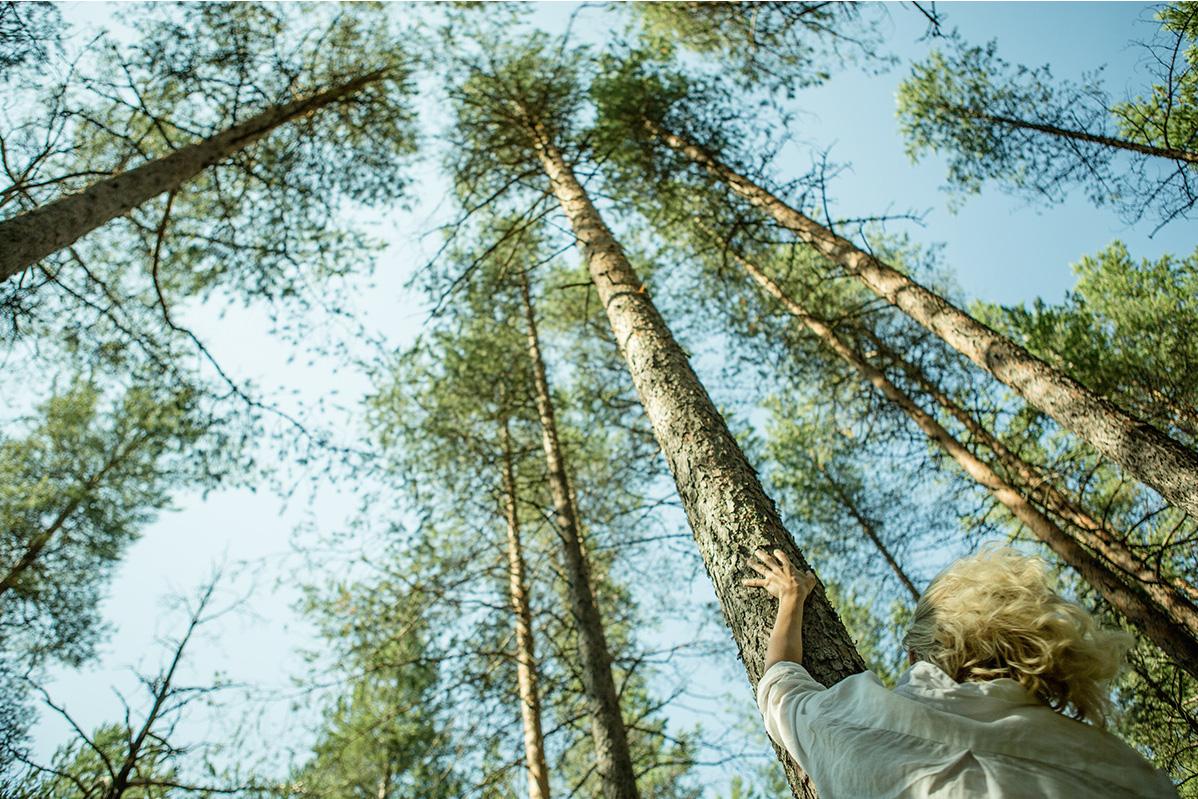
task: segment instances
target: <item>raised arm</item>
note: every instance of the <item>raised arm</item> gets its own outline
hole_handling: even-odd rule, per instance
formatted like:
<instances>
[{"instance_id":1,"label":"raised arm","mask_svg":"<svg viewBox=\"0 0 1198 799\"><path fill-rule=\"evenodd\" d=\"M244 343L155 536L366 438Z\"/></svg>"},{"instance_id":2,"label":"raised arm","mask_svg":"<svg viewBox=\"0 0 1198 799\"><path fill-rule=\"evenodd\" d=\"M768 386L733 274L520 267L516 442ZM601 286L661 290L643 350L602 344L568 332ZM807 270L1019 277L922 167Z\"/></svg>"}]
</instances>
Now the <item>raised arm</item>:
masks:
<instances>
[{"instance_id":1,"label":"raised arm","mask_svg":"<svg viewBox=\"0 0 1198 799\"><path fill-rule=\"evenodd\" d=\"M748 565L762 577L743 580L742 585L763 588L779 601L778 610L767 648L764 670L781 661L801 663L803 650L802 645L802 619L806 599L816 584L816 576L810 571L800 575L796 574L782 550L775 549L773 555L759 549L755 553L757 560L748 559Z\"/></svg>"}]
</instances>

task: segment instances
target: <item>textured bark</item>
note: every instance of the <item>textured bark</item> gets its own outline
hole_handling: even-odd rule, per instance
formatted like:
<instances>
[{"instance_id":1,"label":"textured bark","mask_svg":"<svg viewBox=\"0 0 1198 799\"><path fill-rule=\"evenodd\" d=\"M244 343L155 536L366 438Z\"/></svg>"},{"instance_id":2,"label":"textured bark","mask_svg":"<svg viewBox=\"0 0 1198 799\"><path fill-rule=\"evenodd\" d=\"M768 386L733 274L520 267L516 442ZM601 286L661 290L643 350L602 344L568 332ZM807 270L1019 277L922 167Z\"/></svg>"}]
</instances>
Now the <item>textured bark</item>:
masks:
<instances>
[{"instance_id":1,"label":"textured bark","mask_svg":"<svg viewBox=\"0 0 1198 799\"><path fill-rule=\"evenodd\" d=\"M858 524L862 531L878 551L913 600L918 601L921 593L880 536L873 521L861 511L857 504L840 483L821 466L816 467L841 504L850 514Z\"/></svg>"},{"instance_id":2,"label":"textured bark","mask_svg":"<svg viewBox=\"0 0 1198 799\"><path fill-rule=\"evenodd\" d=\"M781 549L800 570L809 568L757 477L621 249L555 143L539 129L534 131L535 147L552 188L583 249L591 277L633 381L675 481L701 555L752 685L761 679L765 651L774 614L773 602L760 589L744 588L739 581L750 574L743 561L754 549ZM864 663L819 585L807 604L803 623L804 665L817 680L828 686L864 669ZM780 752L795 796L810 797L816 795L808 777Z\"/></svg>"},{"instance_id":3,"label":"textured bark","mask_svg":"<svg viewBox=\"0 0 1198 799\"><path fill-rule=\"evenodd\" d=\"M1198 518L1198 455L1160 430L1099 396L892 267L784 203L781 199L729 168L693 142L646 121L649 130L666 144L699 164L749 202L770 214L774 219L872 290L1022 396L1025 400L1092 445L1097 451L1121 466L1133 477L1156 490L1170 503Z\"/></svg>"},{"instance_id":4,"label":"textured bark","mask_svg":"<svg viewBox=\"0 0 1198 799\"><path fill-rule=\"evenodd\" d=\"M638 794L632 761L611 668L611 660L599 611L594 598L588 563L581 540L579 523L557 431L553 405L537 332L536 322L527 279L522 276L522 287L528 332L529 353L533 368L536 403L543 433L542 437L550 487L555 509L555 520L561 543L571 609L577 625L581 674L587 696L599 775L605 799L637 799Z\"/></svg>"},{"instance_id":5,"label":"textured bark","mask_svg":"<svg viewBox=\"0 0 1198 799\"><path fill-rule=\"evenodd\" d=\"M1127 538L1100 521L1084 507L1079 499L1057 486L1050 476L1011 450L972 415L937 386L917 365L902 357L871 331L861 330L883 358L898 365L919 385L920 389L962 424L974 439L993 452L1010 475L1016 478L1026 492L1046 508L1075 526L1082 542L1144 585L1145 590L1177 617L1177 621L1198 637L1198 610L1192 602L1198 597L1198 588L1179 578L1163 578L1159 570L1142 559L1125 544Z\"/></svg>"},{"instance_id":6,"label":"textured bark","mask_svg":"<svg viewBox=\"0 0 1198 799\"><path fill-rule=\"evenodd\" d=\"M1140 585L1126 583L1112 567L1087 549L1037 508L1021 493L969 450L909 396L849 346L828 324L814 316L750 261L737 257L739 263L765 291L780 301L791 314L895 405L907 414L927 436L940 446L971 478L984 487L1039 539L1102 595L1107 602L1190 674L1198 677L1198 639L1176 623L1169 613L1149 597Z\"/></svg>"},{"instance_id":7,"label":"textured bark","mask_svg":"<svg viewBox=\"0 0 1198 799\"><path fill-rule=\"evenodd\" d=\"M86 234L158 195L176 189L206 168L253 143L284 124L315 112L359 91L382 78L386 72L375 71L306 98L272 107L205 140L186 146L127 171L100 181L77 193L69 195L6 220L0 221L0 280L4 280L73 243Z\"/></svg>"},{"instance_id":8,"label":"textured bark","mask_svg":"<svg viewBox=\"0 0 1198 799\"><path fill-rule=\"evenodd\" d=\"M529 790L529 799L548 799L550 795L542 726L538 676L530 605L525 575L525 565L521 541L516 488L509 431L505 420L503 430L504 457L503 462L503 487L506 523L509 571L509 597L516 622L517 672Z\"/></svg>"}]
</instances>

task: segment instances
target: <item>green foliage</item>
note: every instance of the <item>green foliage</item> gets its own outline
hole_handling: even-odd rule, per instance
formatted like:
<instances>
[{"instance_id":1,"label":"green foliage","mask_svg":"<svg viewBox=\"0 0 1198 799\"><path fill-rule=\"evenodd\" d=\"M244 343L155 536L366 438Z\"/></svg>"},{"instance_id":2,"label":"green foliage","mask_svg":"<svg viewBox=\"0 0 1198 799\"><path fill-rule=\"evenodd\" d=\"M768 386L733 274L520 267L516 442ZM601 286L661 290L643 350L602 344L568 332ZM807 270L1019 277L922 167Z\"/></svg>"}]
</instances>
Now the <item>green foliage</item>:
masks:
<instances>
[{"instance_id":1,"label":"green foliage","mask_svg":"<svg viewBox=\"0 0 1198 799\"><path fill-rule=\"evenodd\" d=\"M368 5L298 9L249 3L141 8L134 21L141 35L130 48L109 51L106 71L136 88L138 103L116 103L88 112L121 136L104 136L94 129L77 130L83 163L134 164L225 128L273 105L307 96L373 70L384 70L382 78L342 101L279 128L261 142L200 174L174 198L158 283L168 296L198 294L222 284L246 295L289 296L315 275L337 275L361 266L365 240L335 220L347 202L374 204L397 201L406 187L403 170L414 149L414 114L410 107L412 60L383 8ZM143 252L152 252L162 209L152 209L134 231ZM120 84L105 88L104 94L117 93Z\"/></svg>"},{"instance_id":2,"label":"green foliage","mask_svg":"<svg viewBox=\"0 0 1198 799\"><path fill-rule=\"evenodd\" d=\"M394 799L416 795L437 799L458 796L462 789L449 736L450 716L439 685L440 669L429 649L434 635L429 629L436 616L429 611L429 599L413 593L383 572L380 578L335 583L325 591L310 590L305 611L319 626L327 646L336 654L332 671L343 682L328 702L311 756L289 780L291 793L306 797Z\"/></svg>"},{"instance_id":3,"label":"green foliage","mask_svg":"<svg viewBox=\"0 0 1198 799\"><path fill-rule=\"evenodd\" d=\"M1053 305L1037 299L1030 307L1022 305L1007 307L978 304L975 312L984 320L1090 388L1149 421L1194 440L1198 434L1198 253L1180 258L1166 255L1157 260L1134 260L1123 244L1117 241L1094 256L1085 256L1073 267L1078 281L1061 303Z\"/></svg>"},{"instance_id":4,"label":"green foliage","mask_svg":"<svg viewBox=\"0 0 1198 799\"><path fill-rule=\"evenodd\" d=\"M170 489L198 480L210 484L220 478L220 456L195 446L207 428L201 405L186 391L173 391L148 384L127 389L119 399L107 401L95 384L80 379L42 405L23 436L10 436L0 441L0 518L4 532L0 544L6 590L0 596L0 613L4 646L20 649L38 663L48 657L77 665L88 656L100 630L96 607L110 572L130 542L168 503Z\"/></svg>"},{"instance_id":5,"label":"green foliage","mask_svg":"<svg viewBox=\"0 0 1198 799\"><path fill-rule=\"evenodd\" d=\"M1160 7L1156 15L1161 27L1163 41L1153 44L1152 49L1166 71L1155 75L1147 93L1113 105L1111 109L1120 136L1136 143L1165 148L1179 148L1194 152L1198 149L1198 11L1190 3L1170 3Z\"/></svg>"},{"instance_id":6,"label":"green foliage","mask_svg":"<svg viewBox=\"0 0 1198 799\"><path fill-rule=\"evenodd\" d=\"M1092 203L1114 205L1128 220L1137 221L1148 211L1156 211L1161 225L1190 215L1195 202L1194 163L1198 156L1198 104L1194 100L1198 85L1197 13L1188 3L1164 6L1157 16L1161 24L1156 37L1145 45L1152 83L1147 94L1115 103L1108 97L1097 74L1086 76L1080 84L1055 79L1047 65L1034 69L1009 63L998 56L996 43L971 47L958 38L917 65L898 92L898 117L913 161L929 151L947 156L949 186L965 194L977 194L985 182L994 181L1012 191L1052 202L1062 201L1071 186L1082 186Z\"/></svg>"},{"instance_id":7,"label":"green foliage","mask_svg":"<svg viewBox=\"0 0 1198 799\"><path fill-rule=\"evenodd\" d=\"M129 729L119 724L105 724L98 728L87 742L77 739L57 749L48 769L15 789L12 799L96 799L104 796L112 781L112 773L119 768L126 753ZM130 785L122 795L122 799L165 799L175 794L171 785L178 777L171 763L173 753L166 743L151 739L130 776Z\"/></svg>"},{"instance_id":8,"label":"green foliage","mask_svg":"<svg viewBox=\"0 0 1198 799\"><path fill-rule=\"evenodd\" d=\"M906 138L908 155L915 161L928 151L947 155L949 185L963 192L977 194L986 180L995 180L1020 191L1059 202L1069 184L1088 183L1090 198L1098 204L1116 199L1108 177L1112 150L1099 145L1062 139L1000 121L1009 120L1100 133L1106 112L1101 89L1093 79L1080 86L1055 80L1048 66L1032 69L1010 64L998 56L995 41L979 48L957 40L951 50L933 52L926 61L913 65L911 76L899 86L897 107L901 131Z\"/></svg>"},{"instance_id":9,"label":"green foliage","mask_svg":"<svg viewBox=\"0 0 1198 799\"><path fill-rule=\"evenodd\" d=\"M1184 799L1192 799L1198 795L1198 755L1192 745L1198 733L1198 716L1194 709L1198 702L1198 682L1177 668L1152 645L1140 642L1128 657L1130 665L1116 682L1115 693L1119 709L1114 725L1117 732L1169 774L1180 787L1179 792Z\"/></svg>"},{"instance_id":10,"label":"green foliage","mask_svg":"<svg viewBox=\"0 0 1198 799\"><path fill-rule=\"evenodd\" d=\"M448 94L454 114L452 128L446 132L453 146L446 153L446 167L463 208L516 209L523 213L537 195L528 192L527 180L536 176L535 185L541 185L543 171L535 155L537 146L551 141L572 159L579 145L579 117L586 99L582 87L593 56L583 48L566 48L541 31L512 38L485 26L472 29L468 40L479 52L463 47L448 64Z\"/></svg>"},{"instance_id":11,"label":"green foliage","mask_svg":"<svg viewBox=\"0 0 1198 799\"><path fill-rule=\"evenodd\" d=\"M638 18L646 48L665 54L679 47L716 64L720 70L731 70L741 85L752 90L762 86L783 91L792 98L796 89L822 83L830 77L829 69L856 60L881 68L894 60L879 53L882 39L877 23L876 10L854 5L813 2L678 2L631 4L632 11Z\"/></svg>"}]
</instances>

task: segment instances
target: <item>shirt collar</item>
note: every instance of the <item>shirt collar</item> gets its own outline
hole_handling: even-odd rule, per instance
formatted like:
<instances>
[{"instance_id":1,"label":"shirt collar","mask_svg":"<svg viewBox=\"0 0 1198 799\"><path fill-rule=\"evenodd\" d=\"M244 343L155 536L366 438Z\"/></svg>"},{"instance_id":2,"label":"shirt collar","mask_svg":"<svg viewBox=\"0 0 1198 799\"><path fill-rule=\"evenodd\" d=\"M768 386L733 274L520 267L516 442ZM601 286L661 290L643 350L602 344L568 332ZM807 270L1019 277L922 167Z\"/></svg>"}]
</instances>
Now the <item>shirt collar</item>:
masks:
<instances>
[{"instance_id":1,"label":"shirt collar","mask_svg":"<svg viewBox=\"0 0 1198 799\"><path fill-rule=\"evenodd\" d=\"M914 698L923 697L942 699L972 699L985 698L1014 705L1038 705L1043 704L1014 679L1005 678L983 681L959 683L937 666L927 661L918 661L900 676L895 688L896 693L908 695Z\"/></svg>"}]
</instances>

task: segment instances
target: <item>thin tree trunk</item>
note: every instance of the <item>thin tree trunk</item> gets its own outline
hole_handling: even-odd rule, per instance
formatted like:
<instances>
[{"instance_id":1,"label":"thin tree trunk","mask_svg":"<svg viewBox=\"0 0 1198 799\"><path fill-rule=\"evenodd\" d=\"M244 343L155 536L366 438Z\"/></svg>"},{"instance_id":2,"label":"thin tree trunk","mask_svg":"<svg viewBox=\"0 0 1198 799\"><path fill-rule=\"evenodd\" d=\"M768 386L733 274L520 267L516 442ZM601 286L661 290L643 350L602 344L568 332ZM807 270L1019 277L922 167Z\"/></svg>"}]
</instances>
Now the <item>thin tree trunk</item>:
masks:
<instances>
[{"instance_id":1,"label":"thin tree trunk","mask_svg":"<svg viewBox=\"0 0 1198 799\"><path fill-rule=\"evenodd\" d=\"M775 282L748 260L735 256L741 265L766 292L780 301L791 314L895 405L901 409L971 477L984 487L1039 539L1102 595L1104 599L1190 674L1198 677L1198 640L1147 595L1139 585L1129 585L1107 564L1088 550L1075 538L1064 531L984 462L978 458L880 371L862 358L823 321L813 316Z\"/></svg>"},{"instance_id":2,"label":"thin tree trunk","mask_svg":"<svg viewBox=\"0 0 1198 799\"><path fill-rule=\"evenodd\" d=\"M862 531L878 551L900 582L906 589L913 600L918 601L921 593L879 534L873 520L862 512L855 501L838 481L830 475L822 465L816 463L816 468L833 491L841 505L846 509L858 524Z\"/></svg>"},{"instance_id":3,"label":"thin tree trunk","mask_svg":"<svg viewBox=\"0 0 1198 799\"><path fill-rule=\"evenodd\" d=\"M549 799L548 769L546 764L537 668L530 605L525 576L525 565L520 534L516 487L509 430L505 418L502 434L504 448L503 471L503 486L507 534L509 570L509 596L516 622L517 674L524 738L526 764L528 775L529 799Z\"/></svg>"},{"instance_id":4,"label":"thin tree trunk","mask_svg":"<svg viewBox=\"0 0 1198 799\"><path fill-rule=\"evenodd\" d=\"M1198 455L1165 433L1097 395L890 266L791 207L770 192L729 168L693 142L646 121L647 128L667 145L704 167L744 199L766 211L778 222L872 290L1021 395L1025 400L1089 443L1102 454L1124 467L1131 476L1157 490L1168 502L1198 518Z\"/></svg>"},{"instance_id":5,"label":"thin tree trunk","mask_svg":"<svg viewBox=\"0 0 1198 799\"><path fill-rule=\"evenodd\" d=\"M528 332L529 353L533 368L536 402L543 433L543 444L551 492L554 503L557 529L561 539L567 579L567 588L578 630L580 666L590 711L598 771L605 799L635 799L639 796L626 733L611 668L611 660L599 611L594 598L588 563L582 547L578 517L571 493L565 463L558 436L553 405L539 341L527 277L522 274L521 281Z\"/></svg>"},{"instance_id":6,"label":"thin tree trunk","mask_svg":"<svg viewBox=\"0 0 1198 799\"><path fill-rule=\"evenodd\" d=\"M47 527L31 539L18 561L10 567L4 577L0 581L0 596L13 589L24 573L38 560L45 548L82 504L84 500L99 484L109 471L128 457L146 440L140 436L131 441L127 447L121 448L111 456L101 469L89 478L80 488L77 496L69 501Z\"/></svg>"},{"instance_id":7,"label":"thin tree trunk","mask_svg":"<svg viewBox=\"0 0 1198 799\"><path fill-rule=\"evenodd\" d=\"M130 727L128 736L126 753L118 770L112 777L112 781L103 794L103 799L120 799L130 787L130 780L142 754L142 749L148 739L155 738L152 734L154 726L163 712L170 712L172 704L167 701L176 693L173 683L174 676L182 660L184 651L196 629L203 621L203 614L215 588L215 583L210 583L198 603L185 633L177 645L168 669L151 683L153 698L153 703L142 724L135 734Z\"/></svg>"},{"instance_id":8,"label":"thin tree trunk","mask_svg":"<svg viewBox=\"0 0 1198 799\"><path fill-rule=\"evenodd\" d=\"M1011 450L972 415L944 392L919 367L892 349L873 332L863 327L862 332L885 359L897 364L919 385L920 389L962 424L975 439L994 453L1004 468L1017 478L1026 491L1038 494L1041 504L1079 529L1083 543L1144 584L1145 589L1163 604L1175 610L1188 628L1198 637L1198 610L1192 603L1198 596L1198 588L1179 578L1166 578L1126 546L1124 537L1101 522L1083 507L1081 501L1058 487L1049 475Z\"/></svg>"},{"instance_id":9,"label":"thin tree trunk","mask_svg":"<svg viewBox=\"0 0 1198 799\"><path fill-rule=\"evenodd\" d=\"M961 106L945 105L945 109L958 115L1021 129L1034 131L1056 137L1097 144L1116 149L1198 165L1198 153L1175 147L1158 147L1125 139L1107 136L1004 116L975 111Z\"/></svg>"},{"instance_id":10,"label":"thin tree trunk","mask_svg":"<svg viewBox=\"0 0 1198 799\"><path fill-rule=\"evenodd\" d=\"M97 182L85 189L0 222L0 281L7 279L117 217L125 214L153 197L175 189L205 169L260 139L281 125L317 111L359 91L384 77L385 71L373 71L306 98L272 107L207 139L184 147L125 172Z\"/></svg>"},{"instance_id":11,"label":"thin tree trunk","mask_svg":"<svg viewBox=\"0 0 1198 799\"><path fill-rule=\"evenodd\" d=\"M591 276L650 422L673 475L701 555L751 683L759 682L774 611L773 603L761 590L742 587L740 580L748 575L744 560L754 549L781 549L800 570L809 568L759 481L627 259L557 146L534 124L533 141L551 187L582 246ZM817 680L827 686L864 669L864 663L820 586L809 599L803 621L804 665ZM795 796L811 797L816 794L807 776L779 751Z\"/></svg>"}]
</instances>

